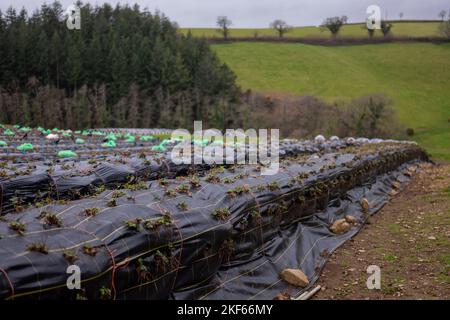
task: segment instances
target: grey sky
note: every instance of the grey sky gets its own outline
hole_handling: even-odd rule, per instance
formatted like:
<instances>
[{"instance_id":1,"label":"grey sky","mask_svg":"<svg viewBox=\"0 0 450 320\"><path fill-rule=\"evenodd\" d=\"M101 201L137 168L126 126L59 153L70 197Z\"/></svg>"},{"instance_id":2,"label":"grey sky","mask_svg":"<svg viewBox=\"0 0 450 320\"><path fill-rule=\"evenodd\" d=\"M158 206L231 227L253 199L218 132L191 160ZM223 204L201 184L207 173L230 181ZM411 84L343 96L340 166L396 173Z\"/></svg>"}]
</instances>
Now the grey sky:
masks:
<instances>
[{"instance_id":1,"label":"grey sky","mask_svg":"<svg viewBox=\"0 0 450 320\"><path fill-rule=\"evenodd\" d=\"M278 18L286 20L290 24L295 26L318 25L328 16L345 15L349 16L349 22L364 21L366 8L372 4L380 5L384 17L387 13L387 19L397 19L400 12L404 12L404 19L438 19L438 13L442 10L450 11L450 0L246 0L139 0L105 1L99 0L89 1L85 0L84 2L99 4L106 2L114 5L119 2L132 4L138 3L142 8L146 7L153 11L157 9L163 12L172 20L177 22L182 27L214 27L218 15L227 15L233 22L233 27L252 28L267 27L270 22ZM36 0L0 0L0 7L3 11L11 5L18 9L24 6L27 10L32 11L38 7L44 1ZM65 8L75 0L60 0ZM53 2L46 0L47 4Z\"/></svg>"}]
</instances>

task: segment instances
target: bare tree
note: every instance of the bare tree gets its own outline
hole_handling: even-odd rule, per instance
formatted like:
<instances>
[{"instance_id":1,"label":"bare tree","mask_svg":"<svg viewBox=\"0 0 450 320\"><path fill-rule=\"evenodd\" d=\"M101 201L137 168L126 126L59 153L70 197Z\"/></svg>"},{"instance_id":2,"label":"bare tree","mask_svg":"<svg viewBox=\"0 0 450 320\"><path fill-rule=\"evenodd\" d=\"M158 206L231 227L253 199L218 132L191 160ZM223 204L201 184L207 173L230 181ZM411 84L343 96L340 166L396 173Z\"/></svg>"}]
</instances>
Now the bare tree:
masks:
<instances>
[{"instance_id":1,"label":"bare tree","mask_svg":"<svg viewBox=\"0 0 450 320\"><path fill-rule=\"evenodd\" d=\"M335 16L337 17L330 17L325 20L322 25L322 27L326 28L332 33L333 37L336 37L339 32L339 31L343 25L347 23L348 17L346 16L339 17Z\"/></svg>"},{"instance_id":2,"label":"bare tree","mask_svg":"<svg viewBox=\"0 0 450 320\"><path fill-rule=\"evenodd\" d=\"M292 27L288 25L285 21L278 19L277 19L270 24L270 27L276 30L280 38L281 38L285 35L283 34L290 32L292 29Z\"/></svg>"},{"instance_id":3,"label":"bare tree","mask_svg":"<svg viewBox=\"0 0 450 320\"><path fill-rule=\"evenodd\" d=\"M219 16L217 19L217 25L220 29L216 30L220 33L221 33L224 38L224 39L228 39L230 26L232 25L232 21L227 18L229 17L223 16Z\"/></svg>"},{"instance_id":4,"label":"bare tree","mask_svg":"<svg viewBox=\"0 0 450 320\"><path fill-rule=\"evenodd\" d=\"M400 12L399 15L400 20L402 20L402 19L404 15L404 13L402 12Z\"/></svg>"},{"instance_id":5,"label":"bare tree","mask_svg":"<svg viewBox=\"0 0 450 320\"><path fill-rule=\"evenodd\" d=\"M439 31L442 36L448 39L450 39L450 18L449 20L442 22L439 27Z\"/></svg>"},{"instance_id":6,"label":"bare tree","mask_svg":"<svg viewBox=\"0 0 450 320\"><path fill-rule=\"evenodd\" d=\"M381 30L383 34L385 37L389 35L393 26L392 24L387 22L388 21L382 20L381 23Z\"/></svg>"},{"instance_id":7,"label":"bare tree","mask_svg":"<svg viewBox=\"0 0 450 320\"><path fill-rule=\"evenodd\" d=\"M442 20L442 22L444 22L446 15L447 14L445 10L441 10L443 11L440 11L438 15Z\"/></svg>"}]
</instances>

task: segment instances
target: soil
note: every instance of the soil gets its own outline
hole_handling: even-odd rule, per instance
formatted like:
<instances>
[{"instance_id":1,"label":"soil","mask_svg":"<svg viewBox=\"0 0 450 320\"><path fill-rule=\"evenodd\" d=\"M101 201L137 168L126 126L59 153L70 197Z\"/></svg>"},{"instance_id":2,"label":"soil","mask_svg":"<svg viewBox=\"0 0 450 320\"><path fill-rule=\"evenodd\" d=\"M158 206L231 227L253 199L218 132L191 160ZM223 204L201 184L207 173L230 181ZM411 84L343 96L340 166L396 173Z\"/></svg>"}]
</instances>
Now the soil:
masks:
<instances>
[{"instance_id":1,"label":"soil","mask_svg":"<svg viewBox=\"0 0 450 320\"><path fill-rule=\"evenodd\" d=\"M412 180L402 192L394 198L378 213L370 218L369 222L358 235L346 243L331 256L317 284L324 287L313 299L441 299L450 300L450 164L439 164L435 166L428 166L414 176ZM366 269L372 265L380 266L381 272L381 289L368 290L366 282L369 276Z\"/></svg>"}]
</instances>

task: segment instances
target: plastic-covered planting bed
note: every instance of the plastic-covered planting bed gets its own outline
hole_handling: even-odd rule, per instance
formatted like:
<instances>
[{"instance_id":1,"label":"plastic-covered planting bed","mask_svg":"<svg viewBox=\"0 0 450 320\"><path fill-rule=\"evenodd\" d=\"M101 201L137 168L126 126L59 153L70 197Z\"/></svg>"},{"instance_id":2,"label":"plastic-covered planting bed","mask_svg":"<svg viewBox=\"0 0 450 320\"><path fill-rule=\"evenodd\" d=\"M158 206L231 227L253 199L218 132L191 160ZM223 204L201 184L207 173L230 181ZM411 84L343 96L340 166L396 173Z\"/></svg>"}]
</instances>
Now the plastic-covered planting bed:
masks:
<instances>
[{"instance_id":1,"label":"plastic-covered planting bed","mask_svg":"<svg viewBox=\"0 0 450 320\"><path fill-rule=\"evenodd\" d=\"M113 155L103 154L96 154L96 158L92 156L87 160L67 160L55 162L49 161L33 161L26 163L2 162L0 169L0 215L15 211L20 211L33 203L47 202L51 200L72 200L77 199L84 195L93 194L103 187L112 188L131 183L137 184L141 180L154 180L162 178L173 178L193 172L200 173L213 167L207 164L193 165L175 164L170 158L170 154L156 154L145 148L137 150L131 148L125 152L115 149ZM309 141L290 141L282 142L280 148L280 158L302 154L306 154L328 150L338 150L349 144L343 140L320 143Z\"/></svg>"},{"instance_id":2,"label":"plastic-covered planting bed","mask_svg":"<svg viewBox=\"0 0 450 320\"><path fill-rule=\"evenodd\" d=\"M402 185L427 156L423 150L412 144L383 143L347 148L336 152L310 156L305 155L284 160L279 173L273 176L260 176L260 166L235 166L225 169L220 167L209 170L204 177L192 176L150 182L147 189L139 190L135 188L104 192L100 195L63 204L52 204L4 216L0 225L0 298L71 299L270 299L282 291L295 295L304 290L292 287L279 278L280 272L286 268L302 269L313 285L331 252L359 231L370 214L375 214ZM69 290L66 286L68 265L76 264L81 270L82 290ZM330 225L346 215L352 215L358 222L347 232L337 235L330 231Z\"/></svg>"}]
</instances>

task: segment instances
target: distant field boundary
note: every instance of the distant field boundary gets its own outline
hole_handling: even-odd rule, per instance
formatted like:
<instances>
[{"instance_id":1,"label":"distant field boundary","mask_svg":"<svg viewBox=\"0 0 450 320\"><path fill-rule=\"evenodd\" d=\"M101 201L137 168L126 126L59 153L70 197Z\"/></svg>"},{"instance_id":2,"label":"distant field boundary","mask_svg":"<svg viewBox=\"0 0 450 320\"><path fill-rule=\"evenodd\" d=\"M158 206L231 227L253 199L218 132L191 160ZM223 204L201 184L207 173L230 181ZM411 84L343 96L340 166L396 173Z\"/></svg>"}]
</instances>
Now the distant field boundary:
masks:
<instances>
[{"instance_id":1,"label":"distant field boundary","mask_svg":"<svg viewBox=\"0 0 450 320\"><path fill-rule=\"evenodd\" d=\"M450 39L441 37L381 37L383 38L376 37L372 38L350 37L327 38L313 37L286 37L284 38L265 36L259 37L231 37L226 40L222 38L214 37L201 37L211 44L222 44L240 42L262 42L285 43L299 43L315 45L331 46L354 45L378 44L391 43L433 43L437 44L446 43L450 43Z\"/></svg>"}]
</instances>

